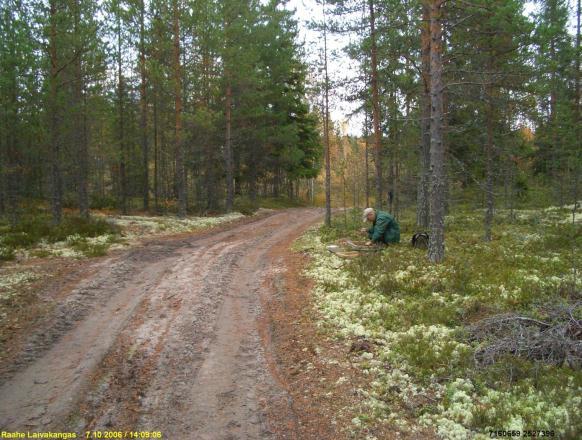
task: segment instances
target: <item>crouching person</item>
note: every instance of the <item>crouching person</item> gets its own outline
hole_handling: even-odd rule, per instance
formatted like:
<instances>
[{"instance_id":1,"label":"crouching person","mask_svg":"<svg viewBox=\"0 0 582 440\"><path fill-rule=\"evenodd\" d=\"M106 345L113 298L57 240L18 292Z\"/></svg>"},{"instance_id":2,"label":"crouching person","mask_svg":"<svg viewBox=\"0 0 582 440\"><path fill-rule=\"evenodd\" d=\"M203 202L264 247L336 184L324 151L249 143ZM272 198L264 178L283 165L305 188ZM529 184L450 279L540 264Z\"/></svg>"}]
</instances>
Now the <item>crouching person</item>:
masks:
<instances>
[{"instance_id":1,"label":"crouching person","mask_svg":"<svg viewBox=\"0 0 582 440\"><path fill-rule=\"evenodd\" d=\"M363 213L363 220L372 223L372 225L369 229L363 228L361 231L367 233L369 240L366 244L370 245L374 244L378 245L396 243L400 243L400 228L398 222L389 213L371 208L366 208Z\"/></svg>"}]
</instances>

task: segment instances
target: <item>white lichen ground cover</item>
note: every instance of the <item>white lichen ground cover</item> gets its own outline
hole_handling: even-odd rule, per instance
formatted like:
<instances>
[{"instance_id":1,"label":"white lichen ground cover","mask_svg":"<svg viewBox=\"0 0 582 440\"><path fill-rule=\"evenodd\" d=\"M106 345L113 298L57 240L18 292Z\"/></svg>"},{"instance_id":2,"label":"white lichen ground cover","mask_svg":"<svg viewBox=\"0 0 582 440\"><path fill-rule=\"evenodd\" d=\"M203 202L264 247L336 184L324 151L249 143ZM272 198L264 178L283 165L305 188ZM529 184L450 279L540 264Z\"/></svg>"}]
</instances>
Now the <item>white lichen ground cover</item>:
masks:
<instances>
[{"instance_id":1,"label":"white lichen ground cover","mask_svg":"<svg viewBox=\"0 0 582 440\"><path fill-rule=\"evenodd\" d=\"M38 279L38 274L32 271L23 271L19 272L13 272L0 276L0 303L3 301L8 301L15 295L17 295L19 290L22 286L27 285ZM0 308L0 319L4 317Z\"/></svg>"},{"instance_id":2,"label":"white lichen ground cover","mask_svg":"<svg viewBox=\"0 0 582 440\"><path fill-rule=\"evenodd\" d=\"M0 272L0 319L4 313L2 305L11 303L19 293L24 291L29 284L38 279L39 275L29 269L21 268L17 263L36 258L58 257L71 258L83 258L89 256L105 255L108 250L129 246L139 239L202 230L241 218L243 214L236 212L214 217L188 217L183 219L172 216L149 217L141 216L109 216L98 214L94 214L96 218L104 219L118 227L119 234L105 234L92 237L85 237L78 234L68 235L64 241L50 242L44 239L30 247L16 248L16 266L13 262L6 268ZM0 254L2 251L2 237L0 237Z\"/></svg>"},{"instance_id":3,"label":"white lichen ground cover","mask_svg":"<svg viewBox=\"0 0 582 440\"><path fill-rule=\"evenodd\" d=\"M540 303L572 301L571 292L579 297L582 285L579 273L580 225L567 210L552 208L536 211L515 211L513 219L504 211L498 212L493 243L482 242L482 220L479 213L457 213L447 218L447 261L439 265L428 264L424 251L412 249L406 241L411 234L403 234L403 243L385 250L379 258L363 257L346 263L327 251L325 239L335 238L326 228L309 230L295 245L300 249L308 250L313 258L305 273L315 280L314 296L321 320L317 325L346 340L347 348L356 336L374 342L374 351L361 353L354 361L359 364L362 373L370 377L370 388L357 391L363 396L360 416L352 420L356 438L366 438L365 429L376 424L386 424L409 434L424 427L432 428L439 437L447 439L490 438L489 430L551 430L560 438L574 438L581 433L582 377L580 370L573 370L566 366L553 366L515 359L487 368L478 368L473 359L478 344L465 337L465 325L496 313L517 312L535 317Z\"/></svg>"},{"instance_id":4,"label":"white lichen ground cover","mask_svg":"<svg viewBox=\"0 0 582 440\"><path fill-rule=\"evenodd\" d=\"M172 216L162 216L158 217L148 216L107 216L107 220L122 228L124 238L131 240L151 235L166 235L194 231L216 226L220 224L238 219L245 215L235 212L220 216L208 217L192 217L180 218Z\"/></svg>"},{"instance_id":5,"label":"white lichen ground cover","mask_svg":"<svg viewBox=\"0 0 582 440\"><path fill-rule=\"evenodd\" d=\"M114 216L95 213L95 218L106 220L119 228L120 234L109 233L93 237L84 237L78 234L68 235L65 240L51 243L47 240L43 240L31 247L18 249L16 253L16 260L21 261L38 257L55 257L78 258L105 254L108 249L117 249L127 246L140 239L201 230L212 227L241 218L243 214L236 212L213 217L192 217L180 218L173 216ZM2 241L0 237L0 254L2 251Z\"/></svg>"}]
</instances>

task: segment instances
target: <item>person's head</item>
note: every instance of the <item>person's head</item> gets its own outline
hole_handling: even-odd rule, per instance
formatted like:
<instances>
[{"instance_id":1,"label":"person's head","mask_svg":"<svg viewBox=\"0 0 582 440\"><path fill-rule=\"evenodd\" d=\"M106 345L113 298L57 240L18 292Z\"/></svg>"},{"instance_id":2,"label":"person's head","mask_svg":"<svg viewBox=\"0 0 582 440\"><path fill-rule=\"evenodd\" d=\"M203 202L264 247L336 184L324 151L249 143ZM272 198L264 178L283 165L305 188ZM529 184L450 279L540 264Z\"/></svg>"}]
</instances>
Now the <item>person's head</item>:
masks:
<instances>
[{"instance_id":1,"label":"person's head","mask_svg":"<svg viewBox=\"0 0 582 440\"><path fill-rule=\"evenodd\" d=\"M363 221L374 222L376 217L376 213L374 209L375 208L365 208L363 212Z\"/></svg>"}]
</instances>

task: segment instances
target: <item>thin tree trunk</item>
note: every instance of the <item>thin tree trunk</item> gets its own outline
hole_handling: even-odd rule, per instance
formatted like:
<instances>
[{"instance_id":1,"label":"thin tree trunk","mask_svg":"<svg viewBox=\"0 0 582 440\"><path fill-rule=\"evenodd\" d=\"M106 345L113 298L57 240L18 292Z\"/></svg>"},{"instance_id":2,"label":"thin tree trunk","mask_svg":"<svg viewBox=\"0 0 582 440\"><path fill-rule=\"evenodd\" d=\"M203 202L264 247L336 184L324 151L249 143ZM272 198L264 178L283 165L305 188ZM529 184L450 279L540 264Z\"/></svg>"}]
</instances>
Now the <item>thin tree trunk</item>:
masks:
<instances>
[{"instance_id":1,"label":"thin tree trunk","mask_svg":"<svg viewBox=\"0 0 582 440\"><path fill-rule=\"evenodd\" d=\"M7 120L6 128L8 131L6 138L7 145L6 157L1 158L2 162L3 178L6 191L8 210L10 224L13 228L20 222L20 216L19 201L20 197L19 193L20 189L19 183L21 179L21 165L18 156L18 143L16 132L18 121L18 104L16 72L10 72L12 77L11 80L12 85L10 108L6 112Z\"/></svg>"},{"instance_id":2,"label":"thin tree trunk","mask_svg":"<svg viewBox=\"0 0 582 440\"><path fill-rule=\"evenodd\" d=\"M444 222L445 208L444 191L445 187L443 129L443 111L442 50L442 25L441 20L443 0L430 0L430 63L431 81L430 85L431 97L431 131L430 166L431 173L430 192L430 206L431 228L428 253L430 261L440 263L445 258L444 233Z\"/></svg>"},{"instance_id":3,"label":"thin tree trunk","mask_svg":"<svg viewBox=\"0 0 582 440\"><path fill-rule=\"evenodd\" d=\"M167 201L169 197L169 188L168 165L168 149L166 135L164 124L163 112L160 117L162 118L161 123L162 123L160 131L159 160L159 182L161 197L163 204L162 212L166 212L167 208ZM164 110L164 101L160 105L161 109ZM158 113L162 113L159 110Z\"/></svg>"},{"instance_id":4,"label":"thin tree trunk","mask_svg":"<svg viewBox=\"0 0 582 440\"><path fill-rule=\"evenodd\" d=\"M442 108L443 114L442 130L443 136L443 154L445 158L448 157L448 151L449 145L447 136L449 127L448 113L449 111L449 89L443 86L443 99L442 97L443 104ZM444 204L445 216L449 213L451 200L450 195L450 181L448 177L448 163L446 159L443 162L444 188L443 190L444 194ZM441 46L441 58L443 52L447 47L447 41L446 43L447 34L443 30L443 34ZM446 11L441 8L441 24L447 20L445 15ZM443 85L447 81L446 77L442 79Z\"/></svg>"},{"instance_id":5,"label":"thin tree trunk","mask_svg":"<svg viewBox=\"0 0 582 440\"><path fill-rule=\"evenodd\" d=\"M50 10L50 27L49 46L50 68L49 95L49 119L50 141L51 186L51 204L52 220L53 224L60 224L62 217L62 179L60 163L61 159L60 111L59 98L59 62L57 38L57 13L56 0L51 0L49 4Z\"/></svg>"},{"instance_id":6,"label":"thin tree trunk","mask_svg":"<svg viewBox=\"0 0 582 440\"><path fill-rule=\"evenodd\" d=\"M273 191L272 193L274 197L279 197L280 190L281 172L280 167L276 166L273 182Z\"/></svg>"},{"instance_id":7,"label":"thin tree trunk","mask_svg":"<svg viewBox=\"0 0 582 440\"><path fill-rule=\"evenodd\" d=\"M430 175L430 119L431 115L430 74L430 9L427 4L423 2L422 9L421 51L422 67L422 97L421 101L422 109L420 125L420 177L418 180L418 197L416 211L416 223L418 227L424 229L428 228L430 221L429 187Z\"/></svg>"},{"instance_id":8,"label":"thin tree trunk","mask_svg":"<svg viewBox=\"0 0 582 440\"><path fill-rule=\"evenodd\" d=\"M371 78L372 100L372 110L374 138L375 165L376 173L376 207L380 209L382 206L383 197L382 184L382 150L380 124L380 110L378 84L377 61L376 31L375 26L375 21L374 0L369 0L369 16L370 28L371 50Z\"/></svg>"},{"instance_id":9,"label":"thin tree trunk","mask_svg":"<svg viewBox=\"0 0 582 440\"><path fill-rule=\"evenodd\" d=\"M21 171L20 161L18 157L18 153L19 149L17 144L18 138L17 134L19 122L18 112L18 97L19 93L18 80L18 73L15 65L10 65L6 72L7 76L7 80L5 84L7 88L6 94L10 96L10 100L3 109L3 129L6 130L6 135L0 137L0 164L2 184L2 189L0 213L4 214L6 207L8 210L8 215L11 227L15 227L20 221L19 196ZM10 51L10 57L16 59L16 34L13 30L9 28L7 33L10 37L6 43ZM6 25L10 26L13 22L13 12L7 8L4 10L5 16L4 18Z\"/></svg>"},{"instance_id":10,"label":"thin tree trunk","mask_svg":"<svg viewBox=\"0 0 582 440\"><path fill-rule=\"evenodd\" d=\"M224 59L224 78L226 83L224 104L225 108L224 114L226 123L224 149L224 160L226 179L226 212L231 212L234 204L234 167L232 149L232 85L231 70L230 59ZM229 14L225 12L224 23L224 47L227 51L233 42L230 39L230 18Z\"/></svg>"},{"instance_id":11,"label":"thin tree trunk","mask_svg":"<svg viewBox=\"0 0 582 440\"><path fill-rule=\"evenodd\" d=\"M74 129L73 138L78 156L77 180L79 211L80 216L84 218L89 218L89 209L87 179L88 179L88 165L89 163L85 124L86 122L85 113L86 109L83 100L84 80L82 70L82 62L79 30L80 20L80 7L79 0L75 0L74 7L74 20L75 48L74 77L73 97L74 101L73 107L75 112L74 121Z\"/></svg>"},{"instance_id":12,"label":"thin tree trunk","mask_svg":"<svg viewBox=\"0 0 582 440\"><path fill-rule=\"evenodd\" d=\"M331 226L331 176L330 153L329 130L329 81L327 55L327 27L325 11L325 0L323 6L324 34L324 71L325 75L324 94L324 132L325 154L325 202L326 206L325 217L325 225L329 227Z\"/></svg>"},{"instance_id":13,"label":"thin tree trunk","mask_svg":"<svg viewBox=\"0 0 582 440\"><path fill-rule=\"evenodd\" d=\"M581 37L581 0L578 0L577 5L577 13L576 50L575 90L575 99L576 117L579 122L580 116L581 87L580 74L580 69L581 65L580 60L581 53L580 49ZM578 123L577 127L578 131L580 129L580 125Z\"/></svg>"},{"instance_id":14,"label":"thin tree trunk","mask_svg":"<svg viewBox=\"0 0 582 440\"><path fill-rule=\"evenodd\" d=\"M358 189L357 185L358 179L358 173L359 167L355 167L353 170L352 181L352 208L359 207Z\"/></svg>"},{"instance_id":15,"label":"thin tree trunk","mask_svg":"<svg viewBox=\"0 0 582 440\"><path fill-rule=\"evenodd\" d=\"M121 209L123 215L128 215L127 190L126 167L127 154L125 136L125 112L123 100L124 96L124 80L122 70L122 53L121 30L121 22L120 11L117 11L118 17L117 16L118 62L118 105L120 154L119 178L120 187Z\"/></svg>"},{"instance_id":16,"label":"thin tree trunk","mask_svg":"<svg viewBox=\"0 0 582 440\"><path fill-rule=\"evenodd\" d=\"M139 4L140 36L140 53L139 57L140 71L140 100L141 114L140 122L143 170L143 208L146 212L149 208L149 151L148 138L147 115L147 81L145 45L145 7L144 0L140 0Z\"/></svg>"},{"instance_id":17,"label":"thin tree trunk","mask_svg":"<svg viewBox=\"0 0 582 440\"><path fill-rule=\"evenodd\" d=\"M550 75L550 125L552 134L551 157L551 175L553 180L553 184L557 185L557 189L559 205L563 207L562 182L560 168L560 157L557 112L557 74L556 69L552 69ZM550 25L554 25L556 21L556 14L557 0L549 0L548 4L550 19ZM550 50L550 58L552 62L557 63L556 47L555 37L552 37L549 42Z\"/></svg>"},{"instance_id":18,"label":"thin tree trunk","mask_svg":"<svg viewBox=\"0 0 582 440\"><path fill-rule=\"evenodd\" d=\"M581 90L580 71L581 65L580 61L581 51L580 45L581 41L581 0L578 0L577 5L577 11L576 15L577 19L576 36L576 59L575 64L576 68L575 75L575 104L574 108L575 112L575 128L576 139L580 140L581 132L581 125L582 125L580 104L581 102ZM573 171L573 180L571 184L572 201L575 205L578 201L578 182L580 174L580 161L574 161Z\"/></svg>"},{"instance_id":19,"label":"thin tree trunk","mask_svg":"<svg viewBox=\"0 0 582 440\"><path fill-rule=\"evenodd\" d=\"M365 115L364 137L365 139L365 187L366 207L369 207L370 190L369 179L369 143L368 120L368 114L366 110Z\"/></svg>"},{"instance_id":20,"label":"thin tree trunk","mask_svg":"<svg viewBox=\"0 0 582 440\"><path fill-rule=\"evenodd\" d=\"M257 172L257 161L256 152L251 151L251 156L249 162L249 194L252 207L257 207L257 177L258 179Z\"/></svg>"},{"instance_id":21,"label":"thin tree trunk","mask_svg":"<svg viewBox=\"0 0 582 440\"><path fill-rule=\"evenodd\" d=\"M510 161L505 161L505 165L503 167L503 174L504 196L504 209L508 209L509 205L509 176L510 168L511 164Z\"/></svg>"},{"instance_id":22,"label":"thin tree trunk","mask_svg":"<svg viewBox=\"0 0 582 440\"><path fill-rule=\"evenodd\" d=\"M397 105L395 95L392 91L390 97L390 111L393 116L390 121L388 143L389 147L388 154L389 158L387 190L388 194L388 202L389 210L392 214L394 212L395 192L395 151L397 144L397 133L398 129L397 122Z\"/></svg>"},{"instance_id":23,"label":"thin tree trunk","mask_svg":"<svg viewBox=\"0 0 582 440\"><path fill-rule=\"evenodd\" d=\"M514 174L515 165L512 160L511 162L510 160L509 169L509 194L510 198L509 200L510 218L513 222L514 218L515 220L514 213L515 189Z\"/></svg>"},{"instance_id":24,"label":"thin tree trunk","mask_svg":"<svg viewBox=\"0 0 582 440\"><path fill-rule=\"evenodd\" d=\"M484 219L484 241L491 241L492 237L492 226L494 210L493 174L493 154L494 144L493 133L494 115L491 85L486 85L486 134L485 151L486 161L485 165L486 181L485 187L486 205L486 209Z\"/></svg>"},{"instance_id":25,"label":"thin tree trunk","mask_svg":"<svg viewBox=\"0 0 582 440\"><path fill-rule=\"evenodd\" d=\"M234 197L234 181L233 170L231 129L232 121L231 113L232 107L232 90L230 80L226 69L225 68L226 85L225 104L226 134L224 154L226 177L226 187L227 191L226 200L226 211L231 212L233 207Z\"/></svg>"},{"instance_id":26,"label":"thin tree trunk","mask_svg":"<svg viewBox=\"0 0 582 440\"><path fill-rule=\"evenodd\" d=\"M174 82L175 104L175 142L176 180L178 204L178 217L185 217L187 209L186 190L186 181L184 161L184 147L182 139L182 121L181 117L182 111L182 86L180 54L180 15L179 0L173 0L173 64Z\"/></svg>"},{"instance_id":27,"label":"thin tree trunk","mask_svg":"<svg viewBox=\"0 0 582 440\"><path fill-rule=\"evenodd\" d=\"M155 211L159 213L160 212L159 197L159 159L158 136L158 127L159 123L158 118L158 99L157 86L155 86L154 98L153 107L153 119L154 131L153 135L154 143L154 199Z\"/></svg>"}]
</instances>

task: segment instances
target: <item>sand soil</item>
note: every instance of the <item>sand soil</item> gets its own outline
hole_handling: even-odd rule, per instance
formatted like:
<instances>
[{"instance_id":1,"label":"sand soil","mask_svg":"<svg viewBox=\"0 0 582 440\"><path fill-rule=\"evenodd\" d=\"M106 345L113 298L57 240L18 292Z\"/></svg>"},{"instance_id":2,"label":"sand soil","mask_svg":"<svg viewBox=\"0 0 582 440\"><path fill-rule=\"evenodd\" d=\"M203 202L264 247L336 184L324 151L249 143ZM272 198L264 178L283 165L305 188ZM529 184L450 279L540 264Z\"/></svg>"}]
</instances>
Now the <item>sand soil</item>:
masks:
<instances>
[{"instance_id":1,"label":"sand soil","mask_svg":"<svg viewBox=\"0 0 582 440\"><path fill-rule=\"evenodd\" d=\"M232 226L213 233L189 235L146 241L142 246L102 259L76 281L67 283L59 294L62 300L42 325L29 335L25 344L0 371L0 428L6 431L73 431L84 434L85 430L108 431L155 431L170 439L250 439L299 438L298 418L293 409L293 400L276 360L279 356L273 345L273 318L265 313L279 294L276 281L286 269L286 257L289 244L308 227L320 221L323 213L318 209L299 208L279 211L250 222Z\"/></svg>"}]
</instances>

